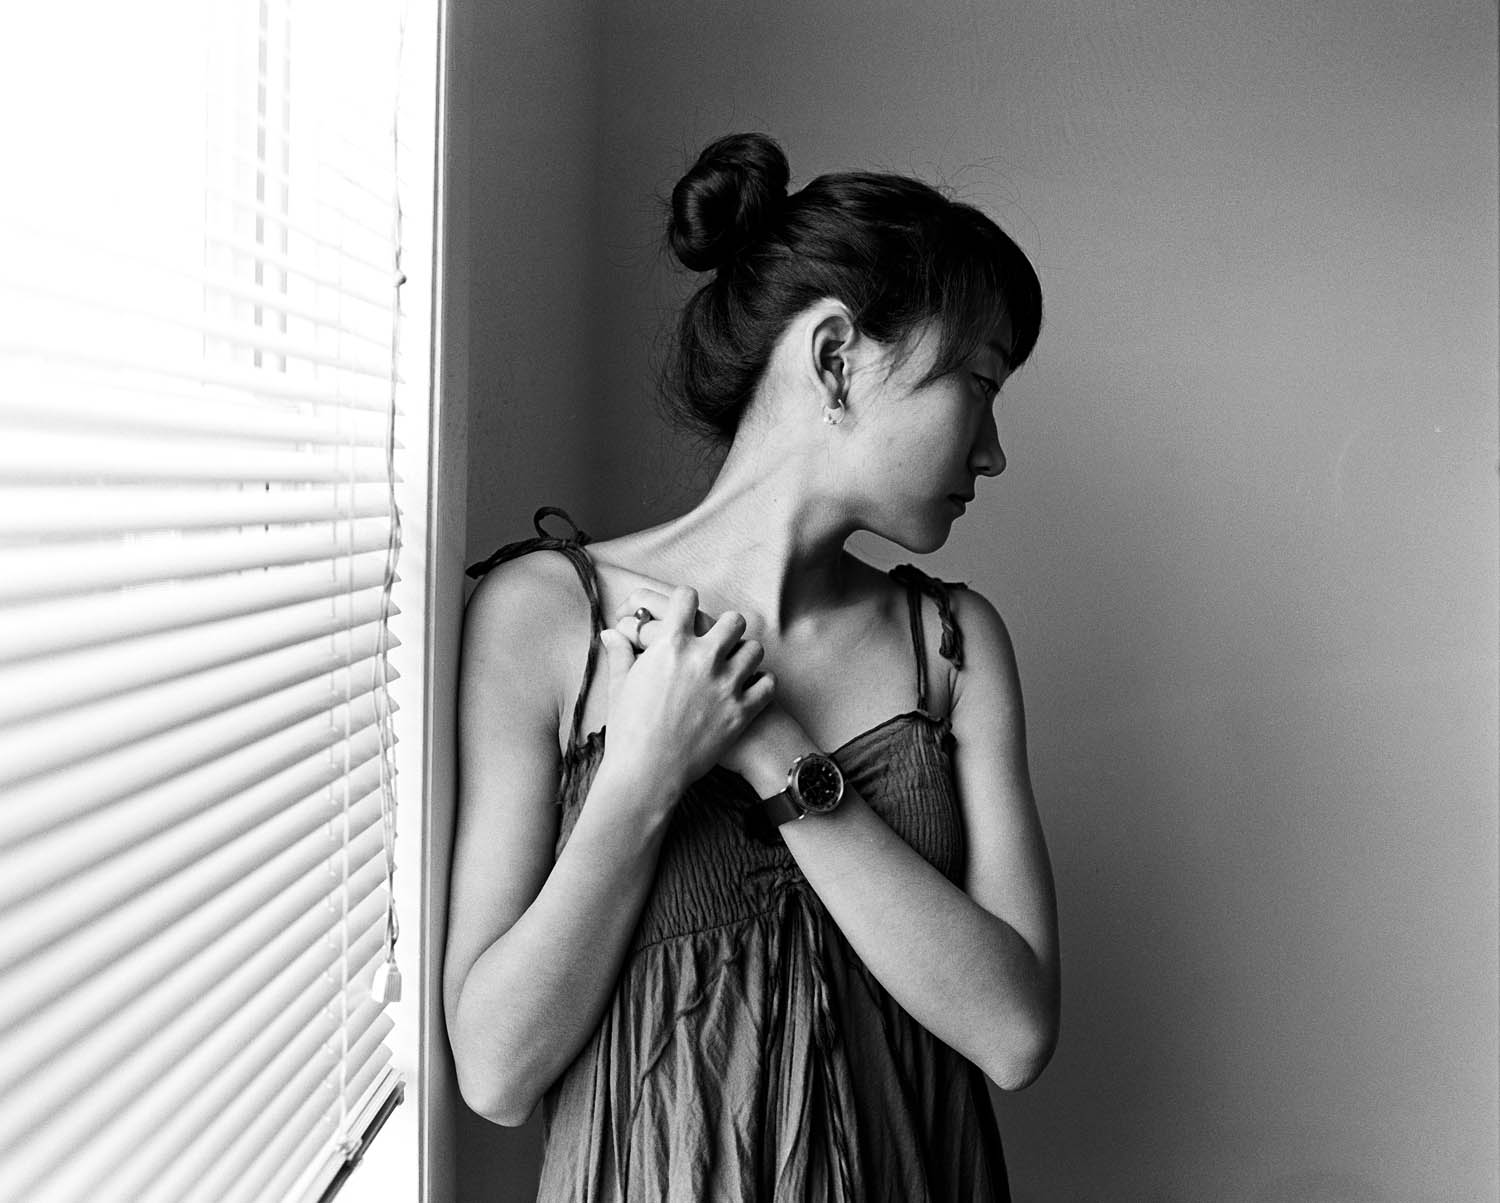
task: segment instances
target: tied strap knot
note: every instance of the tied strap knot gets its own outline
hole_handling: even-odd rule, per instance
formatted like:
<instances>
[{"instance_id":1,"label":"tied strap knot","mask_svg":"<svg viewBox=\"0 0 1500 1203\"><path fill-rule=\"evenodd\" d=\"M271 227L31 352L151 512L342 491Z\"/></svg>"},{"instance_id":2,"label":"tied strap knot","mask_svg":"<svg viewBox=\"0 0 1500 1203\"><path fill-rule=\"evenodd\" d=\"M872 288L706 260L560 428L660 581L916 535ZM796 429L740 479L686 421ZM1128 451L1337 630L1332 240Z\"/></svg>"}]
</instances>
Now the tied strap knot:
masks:
<instances>
[{"instance_id":1,"label":"tied strap knot","mask_svg":"<svg viewBox=\"0 0 1500 1203\"><path fill-rule=\"evenodd\" d=\"M579 527L563 509L553 506L542 506L533 515L534 536L504 544L486 559L469 566L465 575L476 579L500 564L532 550L561 550L566 547L581 548L591 541L589 535ZM570 533L563 535L551 535L544 525L544 519L558 517L569 526Z\"/></svg>"},{"instance_id":2,"label":"tied strap knot","mask_svg":"<svg viewBox=\"0 0 1500 1203\"><path fill-rule=\"evenodd\" d=\"M938 654L952 662L956 669L963 669L963 634L953 614L950 590L956 588L968 588L964 582L945 582L932 577L911 564L902 564L890 570L889 574L893 579L934 599L938 609L942 632Z\"/></svg>"}]
</instances>

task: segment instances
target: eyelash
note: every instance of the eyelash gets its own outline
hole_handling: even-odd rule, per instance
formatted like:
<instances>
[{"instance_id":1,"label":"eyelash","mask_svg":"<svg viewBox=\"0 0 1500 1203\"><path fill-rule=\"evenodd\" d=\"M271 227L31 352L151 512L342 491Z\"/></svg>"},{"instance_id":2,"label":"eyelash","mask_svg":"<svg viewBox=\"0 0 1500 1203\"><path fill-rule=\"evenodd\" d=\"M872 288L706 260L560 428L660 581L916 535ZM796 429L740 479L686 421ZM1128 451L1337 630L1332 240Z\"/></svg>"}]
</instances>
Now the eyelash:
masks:
<instances>
[{"instance_id":1,"label":"eyelash","mask_svg":"<svg viewBox=\"0 0 1500 1203\"><path fill-rule=\"evenodd\" d=\"M1001 389L998 382L988 377L975 373L974 378L979 384L986 401L992 401Z\"/></svg>"}]
</instances>

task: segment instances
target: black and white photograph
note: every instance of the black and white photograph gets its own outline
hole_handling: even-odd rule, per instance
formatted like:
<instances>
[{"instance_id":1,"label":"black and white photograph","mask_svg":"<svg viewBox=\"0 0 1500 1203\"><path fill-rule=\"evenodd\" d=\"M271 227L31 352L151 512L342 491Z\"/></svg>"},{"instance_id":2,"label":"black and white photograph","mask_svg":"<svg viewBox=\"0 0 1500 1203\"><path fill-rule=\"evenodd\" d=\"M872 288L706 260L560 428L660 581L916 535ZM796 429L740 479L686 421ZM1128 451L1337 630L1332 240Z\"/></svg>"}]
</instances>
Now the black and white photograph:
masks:
<instances>
[{"instance_id":1,"label":"black and white photograph","mask_svg":"<svg viewBox=\"0 0 1500 1203\"><path fill-rule=\"evenodd\" d=\"M7 10L0 57L0 1203L1483 1203L1500 1199L1500 8L1491 0L1051 0L694 0L82 0Z\"/></svg>"}]
</instances>

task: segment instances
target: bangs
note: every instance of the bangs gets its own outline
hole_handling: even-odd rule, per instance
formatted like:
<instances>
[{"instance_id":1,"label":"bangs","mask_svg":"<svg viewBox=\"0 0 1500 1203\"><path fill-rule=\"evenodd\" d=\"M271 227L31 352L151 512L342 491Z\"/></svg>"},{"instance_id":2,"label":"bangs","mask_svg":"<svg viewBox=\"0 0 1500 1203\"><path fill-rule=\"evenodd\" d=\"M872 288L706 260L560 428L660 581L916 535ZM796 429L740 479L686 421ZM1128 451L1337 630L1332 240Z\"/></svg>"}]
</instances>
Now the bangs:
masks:
<instances>
[{"instance_id":1,"label":"bangs","mask_svg":"<svg viewBox=\"0 0 1500 1203\"><path fill-rule=\"evenodd\" d=\"M934 283L929 319L936 321L942 334L929 381L956 370L992 341L1008 342L1007 368L1014 373L1025 363L1035 346L1040 330L1042 310L1040 283L1028 259L1015 243L983 214L965 205L953 204L953 228L938 250L929 277ZM1003 320L1010 321L1010 339L1002 341L997 335Z\"/></svg>"}]
</instances>

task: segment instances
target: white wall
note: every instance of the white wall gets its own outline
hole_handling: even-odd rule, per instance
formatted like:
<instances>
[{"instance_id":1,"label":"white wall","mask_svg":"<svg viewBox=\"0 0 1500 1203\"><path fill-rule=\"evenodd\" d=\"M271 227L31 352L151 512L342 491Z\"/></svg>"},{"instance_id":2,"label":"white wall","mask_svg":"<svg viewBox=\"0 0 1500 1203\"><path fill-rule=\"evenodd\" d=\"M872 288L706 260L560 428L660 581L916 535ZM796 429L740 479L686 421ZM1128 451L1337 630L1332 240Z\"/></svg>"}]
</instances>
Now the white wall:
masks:
<instances>
[{"instance_id":1,"label":"white wall","mask_svg":"<svg viewBox=\"0 0 1500 1203\"><path fill-rule=\"evenodd\" d=\"M1009 384L1002 418L1010 469L993 483L928 568L982 588L1005 612L1020 651L1034 772L1055 857L1065 950L1064 1038L1053 1065L1032 1090L1000 1100L1018 1200L1446 1200L1495 1197L1497 1187L1497 85L1495 5L1449 0L1234 5L1056 0L1044 6L716 0L511 8L482 41L496 66L476 103L502 125L539 120L565 144L560 159L520 153L479 192L500 212L524 204L557 220L521 225L496 220L474 270L500 273L490 311L520 339L496 341L490 389L476 388L477 432L536 413L537 364L570 363L587 330L587 394L572 393L553 425L514 426L497 464L514 465L500 483L475 476L470 511L487 536L521 534L534 504L561 500L596 534L662 517L690 500L705 476L683 441L653 424L650 346L687 283L663 266L656 197L712 136L762 128L787 145L796 183L823 169L885 165L947 182L994 213L1034 257L1046 291L1048 319L1033 365ZM545 295L578 326L514 309L530 296L507 255L545 277ZM582 197L559 192L561 211L536 196L557 171ZM526 1195L522 1159L505 1174L514 1198ZM886 564L906 557L872 542L860 546Z\"/></svg>"}]
</instances>

